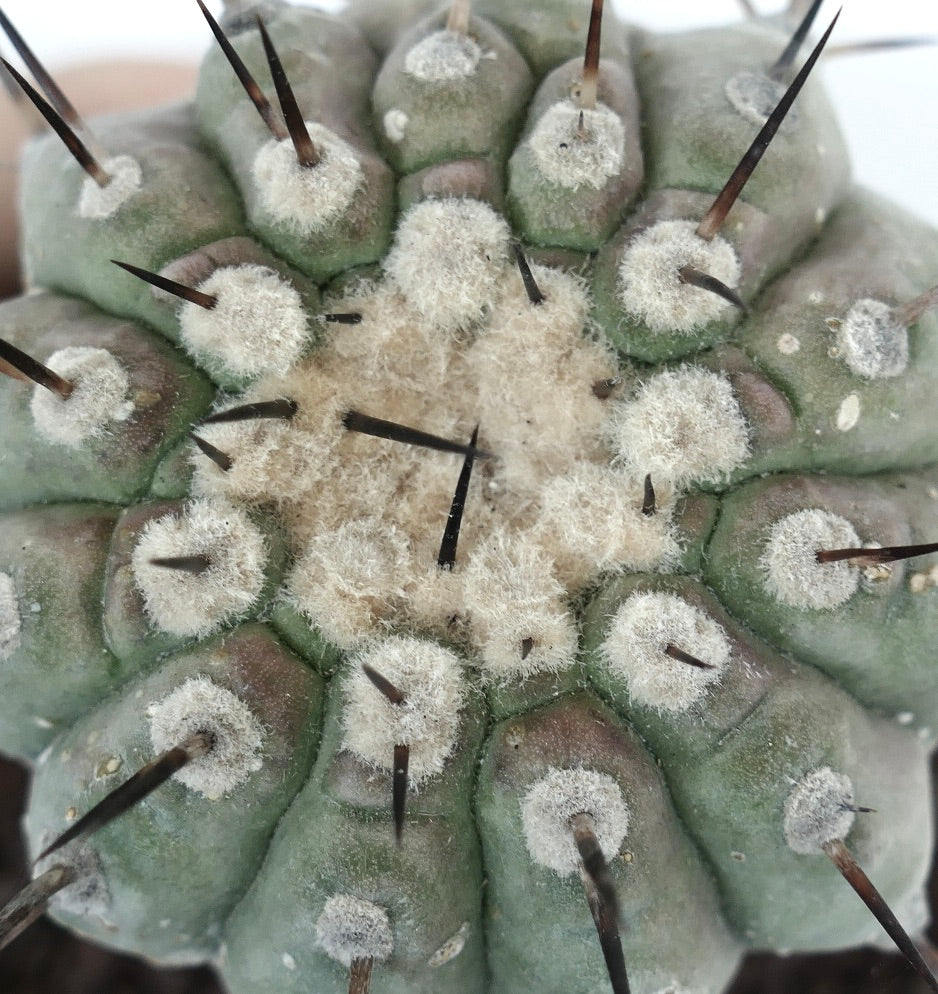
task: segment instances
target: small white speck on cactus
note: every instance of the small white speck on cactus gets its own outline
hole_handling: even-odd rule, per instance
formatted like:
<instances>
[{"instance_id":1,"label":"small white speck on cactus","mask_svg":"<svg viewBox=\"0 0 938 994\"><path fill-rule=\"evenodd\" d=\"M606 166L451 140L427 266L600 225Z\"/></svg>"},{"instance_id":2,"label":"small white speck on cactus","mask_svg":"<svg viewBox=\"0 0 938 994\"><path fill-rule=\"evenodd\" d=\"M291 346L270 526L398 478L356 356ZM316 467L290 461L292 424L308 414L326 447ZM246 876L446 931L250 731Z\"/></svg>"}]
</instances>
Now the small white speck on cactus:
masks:
<instances>
[{"instance_id":1,"label":"small white speck on cactus","mask_svg":"<svg viewBox=\"0 0 938 994\"><path fill-rule=\"evenodd\" d=\"M235 267L221 267L199 285L198 290L216 297L215 307L206 308L191 302L184 302L178 311L182 340L188 351L207 366L231 376L251 379L264 374L284 374L293 366L310 344L308 321L300 296L293 286L271 269L259 265L246 264Z\"/></svg>"},{"instance_id":2,"label":"small white speck on cactus","mask_svg":"<svg viewBox=\"0 0 938 994\"><path fill-rule=\"evenodd\" d=\"M881 379L899 376L907 369L909 357L908 329L896 320L893 309L881 301L863 297L852 305L844 318L832 322L836 329L836 340L841 358L855 374L870 379Z\"/></svg>"},{"instance_id":3,"label":"small white speck on cactus","mask_svg":"<svg viewBox=\"0 0 938 994\"><path fill-rule=\"evenodd\" d=\"M349 208L365 179L358 154L350 144L328 128L316 122L306 121L306 126L310 137L320 157L316 167L307 168L297 161L297 154L291 141L271 139L258 149L253 168L253 175L263 208L275 221L299 235L309 235L323 230Z\"/></svg>"},{"instance_id":4,"label":"small white speck on cactus","mask_svg":"<svg viewBox=\"0 0 938 994\"><path fill-rule=\"evenodd\" d=\"M404 69L406 73L419 80L431 83L450 82L471 77L476 73L479 62L484 56L481 48L475 40L466 34L450 30L441 30L421 39L407 52L404 62Z\"/></svg>"},{"instance_id":5,"label":"small white speck on cactus","mask_svg":"<svg viewBox=\"0 0 938 994\"><path fill-rule=\"evenodd\" d=\"M436 968L444 965L460 954L463 950L470 931L470 922L463 922L459 929L436 950L428 960L428 965Z\"/></svg>"},{"instance_id":6,"label":"small white speck on cactus","mask_svg":"<svg viewBox=\"0 0 938 994\"><path fill-rule=\"evenodd\" d=\"M370 765L390 772L393 768L393 746L406 745L410 748L409 780L415 786L440 773L456 742L465 689L459 659L453 652L433 642L397 635L377 642L352 657L351 669L344 682L345 701L343 746ZM377 689L362 669L364 663L393 684L403 696L403 702L393 703Z\"/></svg>"},{"instance_id":7,"label":"small white speck on cactus","mask_svg":"<svg viewBox=\"0 0 938 994\"><path fill-rule=\"evenodd\" d=\"M760 127L764 124L784 94L787 86L763 73L757 73L746 70L736 74L729 79L725 85L724 91L732 106L747 120ZM792 107L786 116L786 127L791 128L798 117L797 107Z\"/></svg>"},{"instance_id":8,"label":"small white speck on cactus","mask_svg":"<svg viewBox=\"0 0 938 994\"><path fill-rule=\"evenodd\" d=\"M609 668L626 682L631 697L638 703L669 712L683 712L702 701L711 687L719 682L730 661L730 644L722 627L703 611L676 595L659 592L643 592L630 595L616 611L601 647L602 654ZM670 645L691 655L706 665L702 667L674 658L666 652Z\"/></svg>"},{"instance_id":9,"label":"small white speck on cactus","mask_svg":"<svg viewBox=\"0 0 938 994\"><path fill-rule=\"evenodd\" d=\"M824 766L806 773L793 787L785 802L784 831L787 843L794 852L801 854L814 854L822 852L825 843L845 839L855 821L853 786L849 777Z\"/></svg>"},{"instance_id":10,"label":"small white speck on cactus","mask_svg":"<svg viewBox=\"0 0 938 994\"><path fill-rule=\"evenodd\" d=\"M197 499L189 502L181 514L169 514L148 522L133 550L132 565L136 584L143 598L148 617L156 628L175 635L203 637L246 610L255 601L263 587L267 562L267 548L263 535L244 510L219 500ZM207 560L206 568L197 572L170 568L150 562L184 556L204 556Z\"/></svg>"},{"instance_id":11,"label":"small white speck on cactus","mask_svg":"<svg viewBox=\"0 0 938 994\"><path fill-rule=\"evenodd\" d=\"M82 346L68 346L53 353L48 360L49 367L73 384L73 390L66 399L43 387L35 386L30 406L36 428L47 441L73 448L80 446L86 439L103 435L112 422L126 421L134 412L134 403L129 399L130 379L122 364L107 350Z\"/></svg>"},{"instance_id":12,"label":"small white speck on cactus","mask_svg":"<svg viewBox=\"0 0 938 994\"><path fill-rule=\"evenodd\" d=\"M748 426L727 376L692 366L657 373L644 382L632 398L618 402L613 406L606 434L622 465L638 476L650 473L655 484L667 482L681 488L692 482L718 483L744 463L749 453Z\"/></svg>"},{"instance_id":13,"label":"small white speck on cactus","mask_svg":"<svg viewBox=\"0 0 938 994\"><path fill-rule=\"evenodd\" d=\"M618 174L622 166L625 132L620 116L602 103L594 109L583 109L572 101L561 101L550 106L539 119L527 141L538 168L546 180L564 188L574 190L585 185L601 190L609 178Z\"/></svg>"},{"instance_id":14,"label":"small white speck on cactus","mask_svg":"<svg viewBox=\"0 0 938 994\"><path fill-rule=\"evenodd\" d=\"M476 324L494 301L498 281L508 261L509 229L504 219L485 203L469 199L447 198L421 202L412 207L399 221L393 246L384 263L385 272L413 309L439 331L454 332Z\"/></svg>"},{"instance_id":15,"label":"small white speck on cactus","mask_svg":"<svg viewBox=\"0 0 938 994\"><path fill-rule=\"evenodd\" d=\"M688 266L715 278L733 290L738 286L741 265L731 244L718 235L708 241L696 234L697 222L686 220L667 220L658 222L635 236L624 252L618 269L618 299L627 313L644 322L653 332L691 334L713 321L724 318L733 306L716 294L683 282L678 271Z\"/></svg>"},{"instance_id":16,"label":"small white speck on cactus","mask_svg":"<svg viewBox=\"0 0 938 994\"><path fill-rule=\"evenodd\" d=\"M5 572L0 572L0 660L5 660L11 657L20 646L21 621L17 591L13 577Z\"/></svg>"},{"instance_id":17,"label":"small white speck on cactus","mask_svg":"<svg viewBox=\"0 0 938 994\"><path fill-rule=\"evenodd\" d=\"M348 894L335 894L327 900L316 922L316 939L329 957L349 968L353 961L368 959L380 962L387 959L393 951L393 934L387 911L374 903Z\"/></svg>"},{"instance_id":18,"label":"small white speck on cactus","mask_svg":"<svg viewBox=\"0 0 938 994\"><path fill-rule=\"evenodd\" d=\"M526 843L531 859L563 876L578 872L581 860L569 821L574 815L585 813L591 816L596 837L607 863L615 858L628 832L630 813L619 786L611 776L591 769L580 768L560 769L552 767L545 776L530 786L521 800L522 824Z\"/></svg>"},{"instance_id":19,"label":"small white speck on cactus","mask_svg":"<svg viewBox=\"0 0 938 994\"><path fill-rule=\"evenodd\" d=\"M115 214L142 188L142 170L138 160L128 155L120 155L104 159L101 166L110 177L110 181L103 188L90 175L83 180L77 210L78 216L91 220L104 220Z\"/></svg>"},{"instance_id":20,"label":"small white speck on cactus","mask_svg":"<svg viewBox=\"0 0 938 994\"><path fill-rule=\"evenodd\" d=\"M760 560L767 590L781 603L801 609L830 610L849 600L859 587L860 575L858 570L845 562L818 563L816 553L821 550L860 547L862 543L851 522L837 514L817 508L806 508L783 517L772 525Z\"/></svg>"},{"instance_id":21,"label":"small white speck on cactus","mask_svg":"<svg viewBox=\"0 0 938 994\"><path fill-rule=\"evenodd\" d=\"M213 800L228 794L242 784L263 766L263 747L267 734L262 724L245 703L231 691L218 685L206 676L198 676L187 680L160 700L149 704L146 709L153 749L159 754L174 748L198 733L209 734L213 745L208 752L192 760L175 773L174 777L191 789Z\"/></svg>"},{"instance_id":22,"label":"small white speck on cactus","mask_svg":"<svg viewBox=\"0 0 938 994\"><path fill-rule=\"evenodd\" d=\"M858 393L852 393L844 397L838 407L835 418L835 425L840 432L847 432L854 428L858 422L861 414L862 406Z\"/></svg>"},{"instance_id":23,"label":"small white speck on cactus","mask_svg":"<svg viewBox=\"0 0 938 994\"><path fill-rule=\"evenodd\" d=\"M400 143L404 138L406 134L406 130L410 119L408 114L399 108L391 108L383 115L383 122L384 132L387 139L393 143Z\"/></svg>"}]
</instances>

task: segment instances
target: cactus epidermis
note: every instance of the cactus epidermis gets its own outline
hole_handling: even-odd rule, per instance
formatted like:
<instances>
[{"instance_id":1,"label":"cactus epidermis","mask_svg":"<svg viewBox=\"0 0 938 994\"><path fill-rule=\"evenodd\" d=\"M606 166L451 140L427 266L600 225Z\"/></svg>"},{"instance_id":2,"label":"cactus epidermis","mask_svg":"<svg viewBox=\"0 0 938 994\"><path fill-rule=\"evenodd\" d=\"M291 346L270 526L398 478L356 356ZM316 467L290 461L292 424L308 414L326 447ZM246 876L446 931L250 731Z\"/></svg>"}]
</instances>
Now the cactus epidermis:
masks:
<instances>
[{"instance_id":1,"label":"cactus epidermis","mask_svg":"<svg viewBox=\"0 0 938 994\"><path fill-rule=\"evenodd\" d=\"M912 933L925 923L920 891L932 841L925 760L938 728L932 649L938 618L933 560L914 545L936 539L938 324L925 291L938 280L938 233L875 196L851 188L845 151L828 102L809 72L821 46L778 65L793 27L784 16L707 31L654 36L606 14L597 71L599 3L486 0L475 8L356 4L342 17L274 2L221 20L254 95L250 100L220 45L206 56L194 105L95 122L75 161L55 137L35 141L23 162L24 258L33 293L0 308L1 367L17 378L0 384L6 439L0 483L0 725L3 748L36 764L27 830L37 852L73 823L76 837L39 863L68 870L53 913L102 941L167 962L214 961L233 991L573 991L721 991L745 946L815 949L880 939L880 929L824 856L855 881L862 865ZM93 836L80 818L142 766L115 796L148 795ZM763 124L768 131L733 199L718 195Z\"/></svg>"}]
</instances>

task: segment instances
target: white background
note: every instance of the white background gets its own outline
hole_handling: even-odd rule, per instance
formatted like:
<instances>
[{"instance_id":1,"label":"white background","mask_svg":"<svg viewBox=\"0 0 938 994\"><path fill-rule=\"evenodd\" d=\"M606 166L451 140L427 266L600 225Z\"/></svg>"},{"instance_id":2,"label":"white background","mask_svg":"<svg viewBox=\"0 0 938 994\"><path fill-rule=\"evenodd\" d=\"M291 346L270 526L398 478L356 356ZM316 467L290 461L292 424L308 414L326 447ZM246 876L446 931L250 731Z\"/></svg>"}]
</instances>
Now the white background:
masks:
<instances>
[{"instance_id":1,"label":"white background","mask_svg":"<svg viewBox=\"0 0 938 994\"><path fill-rule=\"evenodd\" d=\"M823 74L837 106L852 149L857 178L938 223L938 46L884 53L831 57L824 63ZM194 0L1 0L3 9L49 67L115 54L142 54L197 58L209 42L208 30ZM831 44L871 38L927 35L938 38L938 4L933 0L847 0ZM611 0L625 18L663 31L738 20L741 8L735 0ZM836 0L830 0L821 9L817 24L827 24L837 9ZM768 13L778 10L786 0L753 0L759 10ZM343 4L326 0L319 5L337 10ZM210 7L218 12L220 0L211 0ZM9 57L10 47L4 43L1 50Z\"/></svg>"}]
</instances>

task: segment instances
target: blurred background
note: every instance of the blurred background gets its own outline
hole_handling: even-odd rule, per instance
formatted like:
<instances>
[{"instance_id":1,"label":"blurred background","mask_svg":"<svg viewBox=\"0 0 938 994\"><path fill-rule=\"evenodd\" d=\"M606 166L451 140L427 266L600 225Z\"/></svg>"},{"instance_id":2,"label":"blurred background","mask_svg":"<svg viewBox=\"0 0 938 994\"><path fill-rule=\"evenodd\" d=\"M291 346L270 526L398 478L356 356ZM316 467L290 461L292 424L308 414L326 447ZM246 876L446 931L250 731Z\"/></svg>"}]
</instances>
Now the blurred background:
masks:
<instances>
[{"instance_id":1,"label":"blurred background","mask_svg":"<svg viewBox=\"0 0 938 994\"><path fill-rule=\"evenodd\" d=\"M144 90L168 96L191 89L191 69L209 42L208 30L194 0L81 0L3 0L3 9L46 65L58 75L82 111L144 99ZM857 179L938 224L938 48L927 46L882 52L834 55L824 59L823 74L851 146ZM112 955L87 945L44 920L0 955L0 990L5 994L215 994L220 990L208 970L152 970L132 959ZM751 957L732 994L919 994L927 989L896 956L867 951L845 955L791 958ZM887 4L863 0L848 0L831 43L840 46L877 39L938 36L938 4L932 0L892 0ZM742 7L736 0L612 0L613 8L652 29L673 30L724 23L739 18ZM25 882L26 872L18 825L28 778L20 767L0 760L0 905ZM76 67L97 60L125 60L130 67L120 80L111 75L87 90L73 91L67 82L85 77ZM15 243L14 228L0 215L0 246ZM752 0L763 14L777 10L784 0ZM827 24L837 9L836 0L828 0L817 22ZM0 161L0 172L16 175L12 156ZM0 146L3 139L5 94L0 90ZM326 0L318 5L338 10L343 4ZM10 45L0 41L0 53L10 56ZM216 0L208 5L217 13L222 5ZM159 69L156 61L171 63Z\"/></svg>"}]
</instances>

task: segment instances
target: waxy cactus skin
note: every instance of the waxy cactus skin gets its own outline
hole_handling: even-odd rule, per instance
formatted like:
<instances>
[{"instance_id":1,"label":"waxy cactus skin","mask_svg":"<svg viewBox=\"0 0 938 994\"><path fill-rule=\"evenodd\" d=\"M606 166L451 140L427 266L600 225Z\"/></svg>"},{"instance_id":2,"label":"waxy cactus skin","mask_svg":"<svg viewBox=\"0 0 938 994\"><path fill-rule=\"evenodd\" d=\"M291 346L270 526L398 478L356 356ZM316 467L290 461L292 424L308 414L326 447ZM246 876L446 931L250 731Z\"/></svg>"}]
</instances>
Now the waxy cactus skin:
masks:
<instances>
[{"instance_id":1,"label":"waxy cactus skin","mask_svg":"<svg viewBox=\"0 0 938 994\"><path fill-rule=\"evenodd\" d=\"M936 554L916 547L938 540L936 403L938 232L853 183L835 116L815 78L808 78L735 202L719 213L719 192L816 45L809 35L791 63L775 68L798 18L753 19L724 29L655 36L605 13L596 74L600 4L571 0L352 5L340 16L272 1L219 18L224 33L271 106L252 104L220 45L205 58L194 104L90 123L83 168L53 135L35 140L24 156L22 198L27 296L0 305L0 412L8 433L0 484L0 747L35 767L26 831L38 871L64 866L73 880L49 902L53 916L98 941L167 964L213 963L232 994L305 991L721 994L746 949L821 950L885 941L883 930L832 866L859 864L913 938L928 921L922 891L934 840L927 763L938 729ZM170 778L100 830L56 848L55 839L151 761Z\"/></svg>"}]
</instances>

